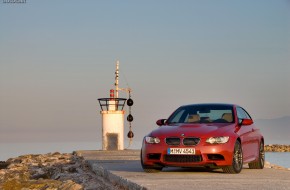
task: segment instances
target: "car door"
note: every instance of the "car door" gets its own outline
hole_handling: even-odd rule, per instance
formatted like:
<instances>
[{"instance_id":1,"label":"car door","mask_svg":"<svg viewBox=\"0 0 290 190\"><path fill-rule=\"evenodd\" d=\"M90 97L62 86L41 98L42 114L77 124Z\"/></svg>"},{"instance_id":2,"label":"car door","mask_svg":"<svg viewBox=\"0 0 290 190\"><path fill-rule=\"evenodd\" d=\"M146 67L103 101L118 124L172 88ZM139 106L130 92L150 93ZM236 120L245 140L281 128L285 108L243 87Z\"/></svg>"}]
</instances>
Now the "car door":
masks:
<instances>
[{"instance_id":1,"label":"car door","mask_svg":"<svg viewBox=\"0 0 290 190\"><path fill-rule=\"evenodd\" d=\"M260 142L259 138L260 136L259 129L257 129L253 121L253 124L250 125L251 129L250 138L250 143L251 145L249 149L250 149L251 160L254 160L259 157ZM241 108L245 115L246 115L247 119L252 119L250 115L249 115L247 111L242 108Z\"/></svg>"},{"instance_id":2,"label":"car door","mask_svg":"<svg viewBox=\"0 0 290 190\"><path fill-rule=\"evenodd\" d=\"M254 160L256 157L256 153L258 149L256 141L255 133L255 129L253 124L251 125L244 125L240 127L239 134L241 139L242 145L244 162L248 162ZM239 121L237 122L241 123L243 119L251 119L251 118L247 112L242 108L241 107L237 107L237 116Z\"/></svg>"}]
</instances>

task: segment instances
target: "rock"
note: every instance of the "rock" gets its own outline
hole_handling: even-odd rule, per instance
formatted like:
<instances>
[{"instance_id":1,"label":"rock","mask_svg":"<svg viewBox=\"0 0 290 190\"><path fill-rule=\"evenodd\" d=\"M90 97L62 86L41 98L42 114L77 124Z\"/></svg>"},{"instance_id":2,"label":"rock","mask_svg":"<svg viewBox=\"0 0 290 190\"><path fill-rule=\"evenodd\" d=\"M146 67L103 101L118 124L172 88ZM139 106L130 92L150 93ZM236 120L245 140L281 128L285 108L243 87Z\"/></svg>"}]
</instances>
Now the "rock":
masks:
<instances>
[{"instance_id":1,"label":"rock","mask_svg":"<svg viewBox=\"0 0 290 190\"><path fill-rule=\"evenodd\" d=\"M2 169L6 169L9 164L9 163L4 161L0 161L0 171Z\"/></svg>"},{"instance_id":2,"label":"rock","mask_svg":"<svg viewBox=\"0 0 290 190\"><path fill-rule=\"evenodd\" d=\"M264 168L271 168L271 166L270 162L265 161L264 166Z\"/></svg>"},{"instance_id":3,"label":"rock","mask_svg":"<svg viewBox=\"0 0 290 190\"><path fill-rule=\"evenodd\" d=\"M5 162L0 162L0 189L3 190L19 189L24 190L62 190L78 190L113 189L119 189L113 185L107 182L102 177L98 176L89 169L87 164L82 157L71 154L62 154L58 152L39 155L25 155L9 159Z\"/></svg>"},{"instance_id":4,"label":"rock","mask_svg":"<svg viewBox=\"0 0 290 190\"><path fill-rule=\"evenodd\" d=\"M264 147L266 152L290 152L290 145L281 145L275 144L271 144L269 145L265 145L265 147Z\"/></svg>"},{"instance_id":5,"label":"rock","mask_svg":"<svg viewBox=\"0 0 290 190\"><path fill-rule=\"evenodd\" d=\"M36 180L39 179L48 179L51 177L41 168L37 169L36 169L30 172L31 176L31 178Z\"/></svg>"},{"instance_id":6,"label":"rock","mask_svg":"<svg viewBox=\"0 0 290 190\"><path fill-rule=\"evenodd\" d=\"M82 190L84 189L83 186L80 185L76 183L71 180L66 180L68 181L64 181L59 187L59 190Z\"/></svg>"}]
</instances>

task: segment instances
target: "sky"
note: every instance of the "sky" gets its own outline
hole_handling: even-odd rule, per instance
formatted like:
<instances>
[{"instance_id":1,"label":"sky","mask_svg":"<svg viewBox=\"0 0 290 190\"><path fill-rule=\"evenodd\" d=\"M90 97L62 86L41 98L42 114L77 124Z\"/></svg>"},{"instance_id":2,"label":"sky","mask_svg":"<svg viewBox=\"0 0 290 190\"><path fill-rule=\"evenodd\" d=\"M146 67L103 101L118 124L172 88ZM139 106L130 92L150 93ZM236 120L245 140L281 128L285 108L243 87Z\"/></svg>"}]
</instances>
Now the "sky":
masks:
<instances>
[{"instance_id":1,"label":"sky","mask_svg":"<svg viewBox=\"0 0 290 190\"><path fill-rule=\"evenodd\" d=\"M216 102L238 104L246 109L254 119L273 119L290 115L290 1L284 0L207 0L175 1L171 0L149 1L95 1L65 0L61 1L51 0L28 0L24 3L7 3L1 0L0 7L0 142L79 141L101 141L101 121L100 108L97 99L109 97L109 90L114 87L115 61L120 60L120 88L132 88L132 98L134 102L132 109L133 120L132 128L137 140L156 128L156 119L166 118L178 107L186 104ZM120 97L128 98L128 94L121 92ZM127 123L125 123L125 133L129 132Z\"/></svg>"}]
</instances>

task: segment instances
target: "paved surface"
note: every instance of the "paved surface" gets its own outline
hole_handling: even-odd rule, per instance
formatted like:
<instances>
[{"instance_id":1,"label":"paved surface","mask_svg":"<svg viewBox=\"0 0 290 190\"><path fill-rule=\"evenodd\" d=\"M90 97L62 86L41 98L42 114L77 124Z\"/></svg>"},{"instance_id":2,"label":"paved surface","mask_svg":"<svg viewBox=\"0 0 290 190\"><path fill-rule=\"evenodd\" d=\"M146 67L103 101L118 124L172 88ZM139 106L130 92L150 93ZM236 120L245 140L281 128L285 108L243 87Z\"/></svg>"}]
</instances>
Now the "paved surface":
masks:
<instances>
[{"instance_id":1,"label":"paved surface","mask_svg":"<svg viewBox=\"0 0 290 190\"><path fill-rule=\"evenodd\" d=\"M269 169L257 170L259 169L249 169L245 167L240 174L225 174L220 170L208 171L201 168L187 169L189 168L167 168L158 173L147 173L143 172L139 159L140 151L138 150L110 151L76 151L77 155L82 156L87 160L90 166L97 174L101 175L109 180L113 183L116 183L125 187L128 189L153 189L159 190L164 189L168 190L175 189L213 189L217 190L234 189L238 190L243 189L281 189L290 190L290 171L285 170Z\"/></svg>"}]
</instances>

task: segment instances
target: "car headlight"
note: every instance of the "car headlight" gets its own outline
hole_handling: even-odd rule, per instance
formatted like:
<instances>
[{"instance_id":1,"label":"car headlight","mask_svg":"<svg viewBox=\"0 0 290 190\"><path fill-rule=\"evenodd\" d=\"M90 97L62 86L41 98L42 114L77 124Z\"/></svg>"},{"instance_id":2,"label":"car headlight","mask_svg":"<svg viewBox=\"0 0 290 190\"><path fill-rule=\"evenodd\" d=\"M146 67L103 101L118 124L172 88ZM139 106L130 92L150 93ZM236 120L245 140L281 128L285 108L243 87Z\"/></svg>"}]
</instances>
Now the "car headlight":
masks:
<instances>
[{"instance_id":1,"label":"car headlight","mask_svg":"<svg viewBox=\"0 0 290 190\"><path fill-rule=\"evenodd\" d=\"M207 143L214 144L223 144L228 142L229 138L229 136L224 136L222 137L211 137L206 140Z\"/></svg>"},{"instance_id":2,"label":"car headlight","mask_svg":"<svg viewBox=\"0 0 290 190\"><path fill-rule=\"evenodd\" d=\"M145 137L145 141L148 143L152 144L156 144L160 143L160 139L157 137Z\"/></svg>"}]
</instances>

